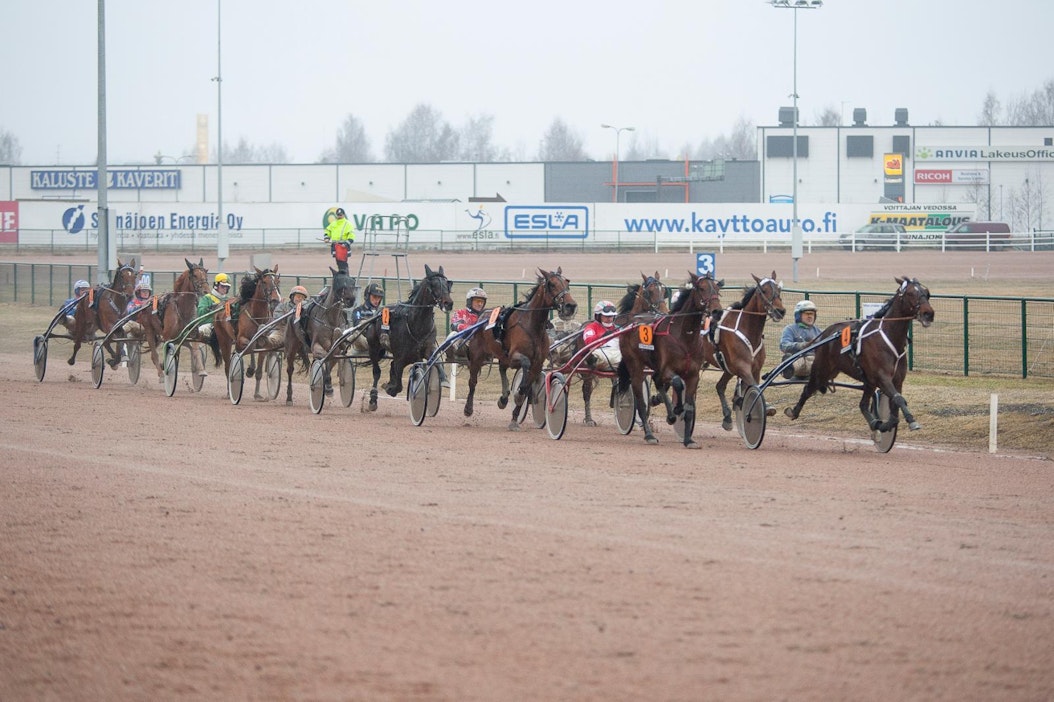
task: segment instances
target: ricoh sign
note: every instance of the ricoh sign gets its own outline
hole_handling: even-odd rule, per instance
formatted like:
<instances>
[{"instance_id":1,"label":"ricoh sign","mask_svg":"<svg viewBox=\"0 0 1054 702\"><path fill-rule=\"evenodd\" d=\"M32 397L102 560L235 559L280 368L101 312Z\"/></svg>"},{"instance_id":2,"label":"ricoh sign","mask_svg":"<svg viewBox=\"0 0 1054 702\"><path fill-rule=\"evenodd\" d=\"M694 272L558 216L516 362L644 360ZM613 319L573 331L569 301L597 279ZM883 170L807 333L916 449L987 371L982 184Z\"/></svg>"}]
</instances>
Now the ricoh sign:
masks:
<instances>
[{"instance_id":1,"label":"ricoh sign","mask_svg":"<svg viewBox=\"0 0 1054 702\"><path fill-rule=\"evenodd\" d=\"M985 169L915 169L914 174L914 183L920 185L934 184L943 185L973 185L989 183L989 171Z\"/></svg>"}]
</instances>

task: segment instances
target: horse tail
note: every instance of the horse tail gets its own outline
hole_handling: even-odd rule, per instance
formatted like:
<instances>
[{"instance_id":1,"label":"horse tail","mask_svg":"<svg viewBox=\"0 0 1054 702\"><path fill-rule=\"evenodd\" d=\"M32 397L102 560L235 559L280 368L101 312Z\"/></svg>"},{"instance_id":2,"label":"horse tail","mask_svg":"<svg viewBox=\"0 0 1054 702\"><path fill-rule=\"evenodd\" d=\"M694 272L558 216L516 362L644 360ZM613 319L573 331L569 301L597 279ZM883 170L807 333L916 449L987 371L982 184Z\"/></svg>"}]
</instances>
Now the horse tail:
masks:
<instances>
[{"instance_id":1,"label":"horse tail","mask_svg":"<svg viewBox=\"0 0 1054 702\"><path fill-rule=\"evenodd\" d=\"M214 366L219 366L222 361L217 333L214 325L213 328L206 342L209 347L212 351L214 360Z\"/></svg>"},{"instance_id":2,"label":"horse tail","mask_svg":"<svg viewBox=\"0 0 1054 702\"><path fill-rule=\"evenodd\" d=\"M618 392L625 392L629 386L630 376L629 371L624 360L618 364L617 371L617 382Z\"/></svg>"}]
</instances>

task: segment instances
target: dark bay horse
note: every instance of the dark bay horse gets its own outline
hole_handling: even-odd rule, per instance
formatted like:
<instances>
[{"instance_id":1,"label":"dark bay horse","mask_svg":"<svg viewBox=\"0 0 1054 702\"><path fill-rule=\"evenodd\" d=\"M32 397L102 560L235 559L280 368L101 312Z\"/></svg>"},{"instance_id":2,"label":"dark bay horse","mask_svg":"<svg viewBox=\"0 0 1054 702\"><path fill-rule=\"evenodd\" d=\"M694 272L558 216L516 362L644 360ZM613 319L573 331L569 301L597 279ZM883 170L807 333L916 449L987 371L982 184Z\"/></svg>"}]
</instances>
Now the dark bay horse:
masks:
<instances>
[{"instance_id":1,"label":"dark bay horse","mask_svg":"<svg viewBox=\"0 0 1054 702\"><path fill-rule=\"evenodd\" d=\"M470 374L464 416L472 416L474 395L480 371L484 363L497 359L502 383L502 393L498 403L499 409L507 406L510 390L507 372L509 367L513 366L523 371L521 384L516 390L510 430L520 430L516 418L532 387L539 377L549 350L549 339L546 329L550 311L555 310L561 319L568 320L575 315L577 305L570 292L570 281L563 276L562 269L558 267L555 272L540 269L536 284L527 294L523 302L501 312L500 338L495 335L496 327L479 329L467 342Z\"/></svg>"},{"instance_id":2,"label":"dark bay horse","mask_svg":"<svg viewBox=\"0 0 1054 702\"><path fill-rule=\"evenodd\" d=\"M309 367L312 358L319 359L326 357L335 341L340 337L346 324L345 310L354 307L356 299L355 281L349 275L329 267L334 280L320 299L312 298L303 304L300 316L290 316L285 334L285 346L287 381L287 391L286 404L292 404L292 379L295 362L299 357L305 369ZM327 362L324 366L324 387L327 395L332 395L331 364Z\"/></svg>"},{"instance_id":3,"label":"dark bay horse","mask_svg":"<svg viewBox=\"0 0 1054 702\"><path fill-rule=\"evenodd\" d=\"M108 335L118 320L125 316L126 306L133 296L136 277L136 262L134 258L125 265L119 259L113 279L109 286L96 286L78 302L74 310L74 327L71 334L74 342L73 351L67 363L71 366L75 364L77 354L83 342L89 340L96 331ZM107 363L115 369L120 361L118 350L108 341L105 347L111 356Z\"/></svg>"},{"instance_id":4,"label":"dark bay horse","mask_svg":"<svg viewBox=\"0 0 1054 702\"><path fill-rule=\"evenodd\" d=\"M672 425L683 412L684 424L684 446L688 448L701 448L691 437L694 428L695 402L703 353L702 348L703 322L720 304L720 284L710 275L700 277L690 272L687 288L681 290L668 315L661 316L652 324L638 327L638 334L628 333L619 338L623 360L618 369L618 389L624 393L627 383L631 383L637 416L644 427L646 443L659 443L647 421L648 399L643 396L644 370L649 367L653 372L652 381L663 398L667 411L667 422ZM670 400L667 392L672 387L675 400Z\"/></svg>"},{"instance_id":5,"label":"dark bay horse","mask_svg":"<svg viewBox=\"0 0 1054 702\"><path fill-rule=\"evenodd\" d=\"M649 321L658 315L668 313L666 294L666 286L662 284L659 274L655 272L651 277L641 273L643 283L627 285L627 291L616 305L618 313L615 319L616 326L621 327L640 321ZM565 364L583 348L581 328L564 336L574 336L573 340L551 349L549 363L556 368ZM581 373L582 393L585 409L583 424L592 427L597 425L591 414L591 399L593 391L600 380L600 376L590 373ZM555 334L552 341L557 341L564 337Z\"/></svg>"},{"instance_id":6,"label":"dark bay horse","mask_svg":"<svg viewBox=\"0 0 1054 702\"><path fill-rule=\"evenodd\" d=\"M723 418L721 427L727 431L732 429L732 411L726 396L727 385L734 376L741 381L744 390L749 386L758 384L766 356L764 340L764 329L767 318L779 323L787 313L781 298L782 288L773 271L770 277L762 279L752 274L756 285L745 287L742 299L725 309L712 335L703 335L704 360L703 371L710 365L717 368L723 372L715 387L721 403Z\"/></svg>"},{"instance_id":7,"label":"dark bay horse","mask_svg":"<svg viewBox=\"0 0 1054 702\"><path fill-rule=\"evenodd\" d=\"M186 268L175 279L172 290L157 297L156 313L152 308L149 312L145 311L135 318L142 326L150 349L151 359L157 371L159 383L163 378L163 368L157 351L166 342L176 339L187 325L196 317L197 300L208 291L208 271L203 264L203 259L199 258L199 263L194 263L185 258Z\"/></svg>"},{"instance_id":8,"label":"dark bay horse","mask_svg":"<svg viewBox=\"0 0 1054 702\"><path fill-rule=\"evenodd\" d=\"M389 381L385 384L385 391L391 396L397 396L403 389L402 378L404 369L409 365L427 358L436 346L435 307L449 313L454 304L450 294L452 285L446 277L442 265L435 272L425 265L425 276L413 286L406 301L382 308L379 317L371 322L363 332L369 348L369 356L373 371L373 381L368 406L370 411L376 410L378 393L377 387L381 376L380 360L386 352L391 354Z\"/></svg>"},{"instance_id":9,"label":"dark bay horse","mask_svg":"<svg viewBox=\"0 0 1054 702\"><path fill-rule=\"evenodd\" d=\"M236 312L228 313L229 305L215 315L213 328L225 368L225 376L229 378L232 350L242 352L259 329L271 321L273 309L281 299L278 269L276 265L273 270L254 268L255 274L244 276L241 280ZM250 353L248 366L245 371L246 377L256 377L254 400L266 400L260 391L261 377L256 373L258 359L261 367L266 348L260 348Z\"/></svg>"},{"instance_id":10,"label":"dark bay horse","mask_svg":"<svg viewBox=\"0 0 1054 702\"><path fill-rule=\"evenodd\" d=\"M898 424L900 410L912 431L921 427L909 410L901 391L907 371L906 350L910 325L917 318L924 328L931 326L935 314L930 302L930 291L915 278L894 278L899 285L895 294L870 319L839 322L826 327L818 339L835 339L816 348L811 374L795 406L785 408L785 414L792 419L797 419L806 401L816 392L826 393L837 375L842 372L862 383L864 387L859 407L871 430L886 432ZM870 410L876 390L891 400L890 417L884 422Z\"/></svg>"}]
</instances>

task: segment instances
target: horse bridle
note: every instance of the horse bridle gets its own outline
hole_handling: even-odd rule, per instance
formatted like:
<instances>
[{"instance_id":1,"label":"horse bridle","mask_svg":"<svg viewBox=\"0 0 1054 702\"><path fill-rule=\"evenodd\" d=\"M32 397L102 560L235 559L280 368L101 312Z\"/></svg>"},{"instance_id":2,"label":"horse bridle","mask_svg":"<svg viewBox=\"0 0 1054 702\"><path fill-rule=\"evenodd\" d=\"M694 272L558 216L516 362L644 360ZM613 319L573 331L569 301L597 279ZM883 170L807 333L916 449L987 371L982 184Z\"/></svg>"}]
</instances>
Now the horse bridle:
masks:
<instances>
[{"instance_id":1,"label":"horse bridle","mask_svg":"<svg viewBox=\"0 0 1054 702\"><path fill-rule=\"evenodd\" d=\"M743 309L737 310L742 313L762 315L770 317L774 321L778 321L775 315L776 311L774 304L775 299L780 296L781 284L770 278L765 278L758 282L754 293L759 296L763 304L765 312L753 312ZM771 282L774 292L771 298L767 297L764 291L764 285Z\"/></svg>"},{"instance_id":2,"label":"horse bridle","mask_svg":"<svg viewBox=\"0 0 1054 702\"><path fill-rule=\"evenodd\" d=\"M647 302L648 308L647 312L656 313L660 312L659 308L665 300L665 286L658 279L653 276L647 276L637 295ZM653 285L658 285L660 294L658 303L653 302L643 293Z\"/></svg>"},{"instance_id":3,"label":"horse bridle","mask_svg":"<svg viewBox=\"0 0 1054 702\"><path fill-rule=\"evenodd\" d=\"M923 287L918 280L905 281L895 294L893 299L899 298L904 299L908 290L913 287L918 291L918 298L914 305L914 309L910 315L896 318L882 317L888 321L899 320L912 320L917 319L921 311L922 304L929 299L929 291Z\"/></svg>"},{"instance_id":4,"label":"horse bridle","mask_svg":"<svg viewBox=\"0 0 1054 702\"><path fill-rule=\"evenodd\" d=\"M442 302L442 295L438 295L433 292L434 301L427 305L417 304L409 300L401 304L408 307L427 307L440 306ZM432 275L426 276L425 281L428 281L430 286L441 279L446 281L446 291L449 292L452 288L452 283L443 275L439 273L433 273ZM417 295L419 296L426 285L422 285L418 288Z\"/></svg>"}]
</instances>

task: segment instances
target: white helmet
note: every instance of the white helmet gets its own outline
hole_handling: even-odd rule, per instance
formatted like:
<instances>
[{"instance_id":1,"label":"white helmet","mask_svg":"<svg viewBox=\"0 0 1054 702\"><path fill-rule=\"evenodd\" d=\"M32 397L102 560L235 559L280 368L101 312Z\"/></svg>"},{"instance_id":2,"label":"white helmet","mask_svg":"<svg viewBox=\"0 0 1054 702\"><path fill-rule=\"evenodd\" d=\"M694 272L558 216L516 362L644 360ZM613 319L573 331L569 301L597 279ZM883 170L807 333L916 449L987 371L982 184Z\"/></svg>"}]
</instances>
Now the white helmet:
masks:
<instances>
[{"instance_id":1,"label":"white helmet","mask_svg":"<svg viewBox=\"0 0 1054 702\"><path fill-rule=\"evenodd\" d=\"M606 322L601 318L605 316L613 318L617 313L617 309L613 302L606 300L600 300L594 307L594 319L599 322L605 327L609 327L613 326L613 319Z\"/></svg>"},{"instance_id":2,"label":"white helmet","mask_svg":"<svg viewBox=\"0 0 1054 702\"><path fill-rule=\"evenodd\" d=\"M810 300L806 299L796 303L794 310L794 317L796 322L800 322L802 313L810 311L816 313L817 309L816 305Z\"/></svg>"},{"instance_id":3,"label":"white helmet","mask_svg":"<svg viewBox=\"0 0 1054 702\"><path fill-rule=\"evenodd\" d=\"M479 298L485 301L487 300L487 294L482 288L478 287L473 287L467 291L466 296L466 303L470 303L472 299Z\"/></svg>"}]
</instances>

